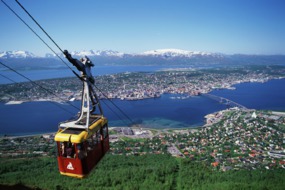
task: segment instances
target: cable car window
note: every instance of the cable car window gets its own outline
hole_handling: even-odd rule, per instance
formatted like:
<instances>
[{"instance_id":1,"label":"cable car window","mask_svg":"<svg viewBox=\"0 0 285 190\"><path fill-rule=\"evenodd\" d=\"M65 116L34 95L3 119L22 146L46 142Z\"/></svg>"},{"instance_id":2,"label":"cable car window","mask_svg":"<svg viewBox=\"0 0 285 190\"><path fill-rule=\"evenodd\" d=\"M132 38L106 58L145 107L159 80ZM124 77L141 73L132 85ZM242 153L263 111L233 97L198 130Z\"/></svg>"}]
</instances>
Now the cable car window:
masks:
<instances>
[{"instance_id":1,"label":"cable car window","mask_svg":"<svg viewBox=\"0 0 285 190\"><path fill-rule=\"evenodd\" d=\"M67 142L67 146L65 150L66 152L66 157L69 158L74 158L75 156L75 149L74 144L69 142L68 144Z\"/></svg>"},{"instance_id":2,"label":"cable car window","mask_svg":"<svg viewBox=\"0 0 285 190\"><path fill-rule=\"evenodd\" d=\"M68 156L66 155L66 151L67 143L66 142L60 142L60 146L59 155L64 157Z\"/></svg>"},{"instance_id":3,"label":"cable car window","mask_svg":"<svg viewBox=\"0 0 285 190\"><path fill-rule=\"evenodd\" d=\"M94 141L93 136L94 135L90 136L87 140L87 151L89 151L93 150L94 146L94 142L92 141Z\"/></svg>"},{"instance_id":4,"label":"cable car window","mask_svg":"<svg viewBox=\"0 0 285 190\"><path fill-rule=\"evenodd\" d=\"M96 133L92 135L93 142L93 146L97 146L96 145L98 142L97 137L97 133Z\"/></svg>"},{"instance_id":5,"label":"cable car window","mask_svg":"<svg viewBox=\"0 0 285 190\"><path fill-rule=\"evenodd\" d=\"M101 141L101 135L100 130L98 130L96 135L97 143L99 144Z\"/></svg>"},{"instance_id":6,"label":"cable car window","mask_svg":"<svg viewBox=\"0 0 285 190\"><path fill-rule=\"evenodd\" d=\"M104 125L103 130L103 134L104 140L108 135L108 130L107 125Z\"/></svg>"},{"instance_id":7,"label":"cable car window","mask_svg":"<svg viewBox=\"0 0 285 190\"><path fill-rule=\"evenodd\" d=\"M77 144L77 158L82 159L86 157L87 157L87 153L85 149L85 147L83 143L79 143L81 144Z\"/></svg>"}]
</instances>

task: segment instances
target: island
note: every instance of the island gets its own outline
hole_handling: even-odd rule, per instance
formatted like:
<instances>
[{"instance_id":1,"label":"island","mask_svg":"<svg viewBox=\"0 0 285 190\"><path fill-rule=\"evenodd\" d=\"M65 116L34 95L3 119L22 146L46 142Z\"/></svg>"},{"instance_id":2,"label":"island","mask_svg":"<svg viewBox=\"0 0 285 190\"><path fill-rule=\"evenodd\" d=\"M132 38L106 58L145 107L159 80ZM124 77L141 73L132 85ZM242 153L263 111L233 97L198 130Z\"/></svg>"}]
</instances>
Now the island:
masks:
<instances>
[{"instance_id":1,"label":"island","mask_svg":"<svg viewBox=\"0 0 285 190\"><path fill-rule=\"evenodd\" d=\"M131 73L127 72L109 75L104 75L95 77L95 85L100 99L107 98L113 99L114 98L125 100L137 100L149 98L159 98L163 93L181 94L185 94L190 97L211 92L212 90L219 89L234 89L233 85L248 82L265 82L272 79L279 79L285 77L285 67L281 66L243 66L235 68L232 67L204 69L169 69L164 71L154 72L135 72ZM19 101L49 101L62 102L78 100L81 98L82 83L78 78L74 77L70 78L64 78L35 81L36 84L29 82L0 85L0 101L13 103L12 101L19 103Z\"/></svg>"}]
</instances>

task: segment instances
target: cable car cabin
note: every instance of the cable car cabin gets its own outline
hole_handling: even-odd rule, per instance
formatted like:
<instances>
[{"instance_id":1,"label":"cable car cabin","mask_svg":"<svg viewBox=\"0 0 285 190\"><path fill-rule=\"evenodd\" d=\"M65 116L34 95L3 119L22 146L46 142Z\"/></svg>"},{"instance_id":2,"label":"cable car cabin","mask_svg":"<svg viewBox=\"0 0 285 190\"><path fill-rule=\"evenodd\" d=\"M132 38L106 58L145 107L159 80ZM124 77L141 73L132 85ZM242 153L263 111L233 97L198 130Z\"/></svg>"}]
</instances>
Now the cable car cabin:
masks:
<instances>
[{"instance_id":1,"label":"cable car cabin","mask_svg":"<svg viewBox=\"0 0 285 190\"><path fill-rule=\"evenodd\" d=\"M94 88L94 79L91 73L91 66L94 66L89 58L85 57L81 62L72 58L70 54L65 49L64 53L66 57L81 73L81 77L77 77L83 82L83 86L81 102L81 108L79 117L75 120L68 121L60 123L58 131L55 136L55 140L57 144L58 154L57 158L59 170L61 174L74 177L82 178L87 175L100 160L109 149L108 123L107 119L103 115L103 111Z\"/></svg>"},{"instance_id":2,"label":"cable car cabin","mask_svg":"<svg viewBox=\"0 0 285 190\"><path fill-rule=\"evenodd\" d=\"M109 149L108 123L106 118L99 115L91 115L90 118L91 124L87 131L85 129L75 128L71 128L67 127L59 130L55 136L55 140L57 144L58 157L57 157L59 170L62 175L66 175L68 176L82 178L88 174L92 169L101 159L104 155Z\"/></svg>"}]
</instances>

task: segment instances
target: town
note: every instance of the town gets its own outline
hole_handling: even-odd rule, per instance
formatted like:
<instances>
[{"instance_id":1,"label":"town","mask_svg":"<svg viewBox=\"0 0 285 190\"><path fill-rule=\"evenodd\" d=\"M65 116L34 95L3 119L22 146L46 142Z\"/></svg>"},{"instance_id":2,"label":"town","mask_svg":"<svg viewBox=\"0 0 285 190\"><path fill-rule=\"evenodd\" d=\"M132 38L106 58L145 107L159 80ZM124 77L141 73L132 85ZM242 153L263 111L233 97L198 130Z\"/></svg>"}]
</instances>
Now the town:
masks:
<instances>
[{"instance_id":1,"label":"town","mask_svg":"<svg viewBox=\"0 0 285 190\"><path fill-rule=\"evenodd\" d=\"M276 112L244 109L235 107L205 116L206 124L197 128L174 129L151 129L144 126L137 125L130 127L113 127L109 129L110 149L109 154L130 155L155 154L171 154L172 156L190 159L194 162L203 162L214 170L233 170L246 169L253 170L259 168L271 169L278 168L285 168L285 114L281 112ZM206 69L178 69L156 72L146 72L122 73L95 77L96 88L100 89L98 93L100 98L115 98L125 100L136 100L148 98L159 98L163 93L183 94L189 97L209 92L215 89L225 88L234 89L233 85L246 82L263 82L284 77L284 68L277 66L247 66L249 67ZM20 101L49 101L62 102L79 100L81 96L82 84L77 78L63 78L37 81L38 86L28 83L21 83L0 85L0 101L9 103ZM13 137L5 136L0 138L0 159L50 156L55 157L57 152L54 140L54 133L49 134L20 137Z\"/></svg>"},{"instance_id":2,"label":"town","mask_svg":"<svg viewBox=\"0 0 285 190\"><path fill-rule=\"evenodd\" d=\"M203 127L180 129L160 129L140 128L140 126L130 127L113 127L109 129L110 149L109 154L130 155L157 154L170 154L175 157L179 157L189 159L194 162L203 162L210 168L221 171L247 169L247 170L266 169L285 168L285 113L281 112L277 112L250 110L245 110L237 108L230 108L207 116L207 122ZM57 153L54 138L54 133L50 134L22 137L2 137L0 140L0 159L23 158L46 156L55 157Z\"/></svg>"},{"instance_id":3,"label":"town","mask_svg":"<svg viewBox=\"0 0 285 190\"><path fill-rule=\"evenodd\" d=\"M261 168L272 169L278 167L285 168L285 113L273 112L274 113L251 110L241 110L237 108L227 109L210 115L211 119L215 119L215 123L207 124L202 127L194 129L185 129L179 130L175 129L153 130L132 130L134 135L141 139L140 135L150 135L148 139L144 141L124 140L115 140L117 135L110 135L112 143L111 153L118 154L145 154L150 152L154 154L171 154L176 157L190 158L193 161L198 161L205 162L214 169L225 170L254 169ZM123 134L131 139L133 133L125 129L121 130L119 134Z\"/></svg>"},{"instance_id":4,"label":"town","mask_svg":"<svg viewBox=\"0 0 285 190\"><path fill-rule=\"evenodd\" d=\"M203 69L178 69L156 72L140 72L128 73L128 72L110 75L99 76L95 77L95 84L98 92L99 98L115 98L125 100L137 100L149 98L159 98L163 93L186 94L189 96L194 96L203 93L207 93L215 89L221 89L223 88L234 89L233 85L246 82L265 82L269 80L283 78L285 71L284 67L274 66L247 66L249 67L231 68ZM81 81L77 78L63 78L59 79L41 80L36 82L37 85L28 82L24 83L19 83L0 85L0 101L12 103L16 101L49 101L62 102L78 100L81 98L81 94L82 86Z\"/></svg>"}]
</instances>

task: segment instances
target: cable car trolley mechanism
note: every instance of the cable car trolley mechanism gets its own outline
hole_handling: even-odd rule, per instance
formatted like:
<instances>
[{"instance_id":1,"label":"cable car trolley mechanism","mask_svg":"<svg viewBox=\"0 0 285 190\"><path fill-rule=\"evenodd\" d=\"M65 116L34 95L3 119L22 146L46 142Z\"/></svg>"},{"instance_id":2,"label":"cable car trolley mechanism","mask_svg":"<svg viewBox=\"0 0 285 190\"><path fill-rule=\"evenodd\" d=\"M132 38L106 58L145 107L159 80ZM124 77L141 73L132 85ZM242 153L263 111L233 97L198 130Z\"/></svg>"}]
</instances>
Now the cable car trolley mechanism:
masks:
<instances>
[{"instance_id":1,"label":"cable car trolley mechanism","mask_svg":"<svg viewBox=\"0 0 285 190\"><path fill-rule=\"evenodd\" d=\"M81 102L81 110L77 119L63 122L59 124L59 129L55 136L55 142L56 140L58 154L57 157L59 170L61 174L73 177L81 178L85 177L100 160L109 149L108 120L103 115L103 111L96 93L94 89L94 79L91 73L91 67L94 66L91 61L87 56L78 60L71 57L71 56L66 49L63 53L70 62L81 72L81 76L77 75L83 83L83 88Z\"/></svg>"}]
</instances>

